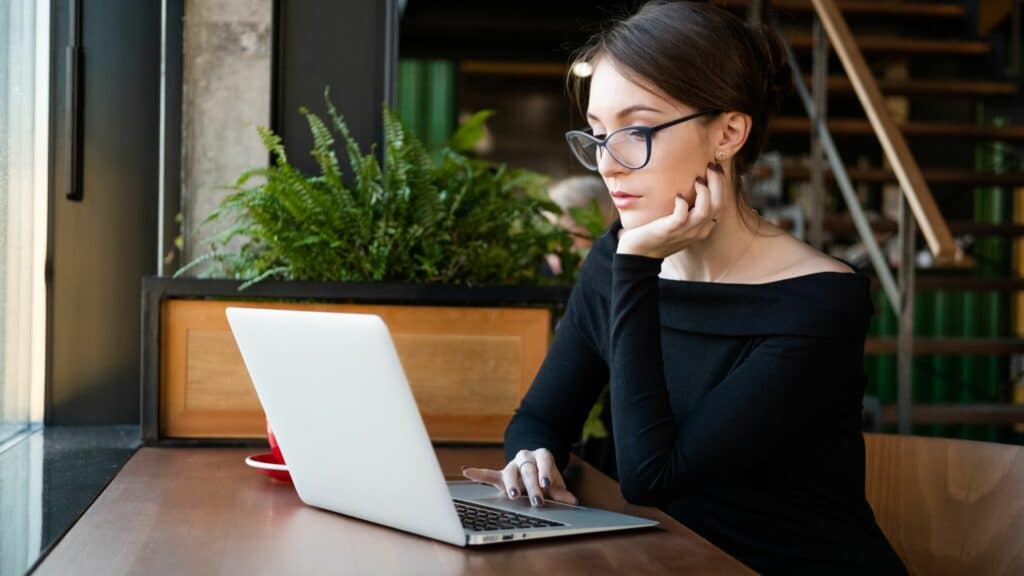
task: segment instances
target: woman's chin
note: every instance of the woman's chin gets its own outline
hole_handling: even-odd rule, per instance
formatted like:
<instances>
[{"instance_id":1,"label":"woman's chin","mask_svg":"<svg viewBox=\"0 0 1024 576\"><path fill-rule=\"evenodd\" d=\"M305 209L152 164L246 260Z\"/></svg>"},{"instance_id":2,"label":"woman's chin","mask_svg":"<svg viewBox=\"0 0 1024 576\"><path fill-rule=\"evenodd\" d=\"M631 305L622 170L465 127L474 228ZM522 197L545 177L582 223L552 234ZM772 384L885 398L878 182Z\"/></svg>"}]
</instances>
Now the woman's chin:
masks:
<instances>
[{"instance_id":1,"label":"woman's chin","mask_svg":"<svg viewBox=\"0 0 1024 576\"><path fill-rule=\"evenodd\" d=\"M622 210L619 213L623 229L627 230L639 227L651 222L661 216L660 215L647 213L643 211L629 210Z\"/></svg>"}]
</instances>

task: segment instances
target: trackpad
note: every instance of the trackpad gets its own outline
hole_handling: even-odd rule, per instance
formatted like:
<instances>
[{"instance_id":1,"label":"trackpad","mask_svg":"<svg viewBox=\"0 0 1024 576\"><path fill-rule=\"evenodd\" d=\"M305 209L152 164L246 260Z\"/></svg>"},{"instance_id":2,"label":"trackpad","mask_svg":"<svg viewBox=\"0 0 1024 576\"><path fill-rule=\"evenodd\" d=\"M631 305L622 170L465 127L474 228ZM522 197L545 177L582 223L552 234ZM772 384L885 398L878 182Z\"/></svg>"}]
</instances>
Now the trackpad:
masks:
<instances>
[{"instance_id":1,"label":"trackpad","mask_svg":"<svg viewBox=\"0 0 1024 576\"><path fill-rule=\"evenodd\" d=\"M530 504L529 498L525 496L513 499L500 496L491 498L477 498L472 501L482 505L495 507L509 510L528 515L542 513L548 511L574 509L576 507L555 501L549 501L545 500L541 506L535 507Z\"/></svg>"}]
</instances>

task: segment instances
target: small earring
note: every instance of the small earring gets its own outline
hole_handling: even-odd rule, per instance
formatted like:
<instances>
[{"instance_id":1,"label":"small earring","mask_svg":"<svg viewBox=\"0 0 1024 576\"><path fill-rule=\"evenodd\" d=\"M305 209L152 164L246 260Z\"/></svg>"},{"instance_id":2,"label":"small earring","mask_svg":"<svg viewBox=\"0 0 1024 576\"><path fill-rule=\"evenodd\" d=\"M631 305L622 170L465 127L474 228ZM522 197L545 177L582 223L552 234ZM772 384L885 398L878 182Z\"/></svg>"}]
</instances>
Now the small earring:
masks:
<instances>
[{"instance_id":1,"label":"small earring","mask_svg":"<svg viewBox=\"0 0 1024 576\"><path fill-rule=\"evenodd\" d=\"M725 154L724 152L720 150L720 151L717 152L716 156L719 161L720 161L724 160L726 155Z\"/></svg>"}]
</instances>

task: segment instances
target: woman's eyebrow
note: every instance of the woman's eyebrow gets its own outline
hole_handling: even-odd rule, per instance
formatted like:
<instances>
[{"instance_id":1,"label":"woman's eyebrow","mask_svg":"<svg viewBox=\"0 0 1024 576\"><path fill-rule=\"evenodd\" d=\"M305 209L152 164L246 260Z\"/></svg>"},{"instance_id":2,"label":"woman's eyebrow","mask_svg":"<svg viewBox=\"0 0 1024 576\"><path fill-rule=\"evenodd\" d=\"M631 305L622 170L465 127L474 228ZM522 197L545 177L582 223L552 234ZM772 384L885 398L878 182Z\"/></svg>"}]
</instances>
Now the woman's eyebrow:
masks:
<instances>
[{"instance_id":1,"label":"woman's eyebrow","mask_svg":"<svg viewBox=\"0 0 1024 576\"><path fill-rule=\"evenodd\" d=\"M661 112L661 111L645 105L633 105L619 111L616 115L617 118L622 118L634 112L642 111ZM587 118L593 120L601 121L597 116L590 112L587 113Z\"/></svg>"}]
</instances>

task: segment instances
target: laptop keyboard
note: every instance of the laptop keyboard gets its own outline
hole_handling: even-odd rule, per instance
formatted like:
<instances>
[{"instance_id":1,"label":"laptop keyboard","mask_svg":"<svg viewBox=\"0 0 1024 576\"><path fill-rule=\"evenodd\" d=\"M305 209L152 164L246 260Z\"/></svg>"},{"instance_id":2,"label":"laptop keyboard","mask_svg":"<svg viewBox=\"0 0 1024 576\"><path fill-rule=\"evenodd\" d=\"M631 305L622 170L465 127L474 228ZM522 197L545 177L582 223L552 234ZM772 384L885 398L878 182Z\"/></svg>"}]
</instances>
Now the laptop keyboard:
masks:
<instances>
[{"instance_id":1,"label":"laptop keyboard","mask_svg":"<svg viewBox=\"0 0 1024 576\"><path fill-rule=\"evenodd\" d=\"M531 528L564 526L565 524L516 513L455 500L454 502L461 521L465 529L476 531L486 531L523 528Z\"/></svg>"}]
</instances>

